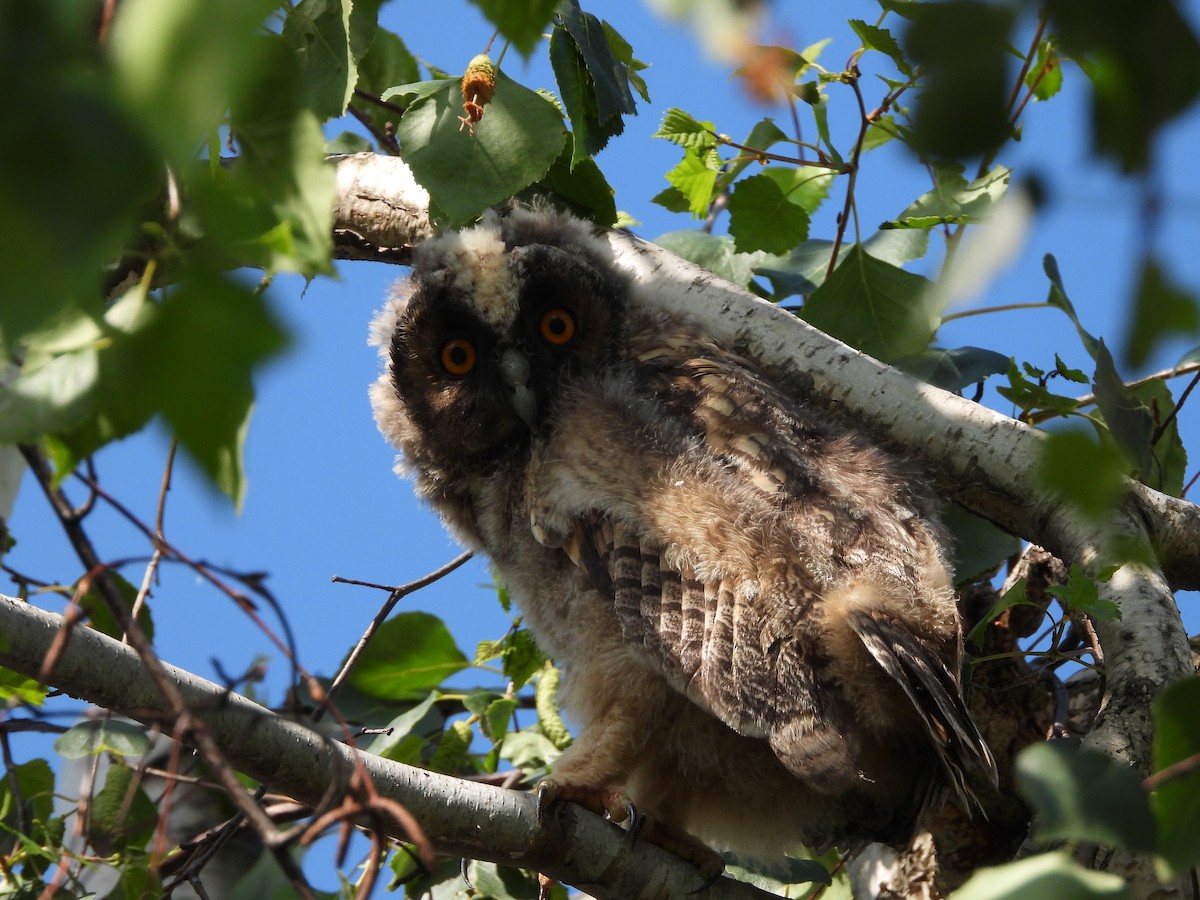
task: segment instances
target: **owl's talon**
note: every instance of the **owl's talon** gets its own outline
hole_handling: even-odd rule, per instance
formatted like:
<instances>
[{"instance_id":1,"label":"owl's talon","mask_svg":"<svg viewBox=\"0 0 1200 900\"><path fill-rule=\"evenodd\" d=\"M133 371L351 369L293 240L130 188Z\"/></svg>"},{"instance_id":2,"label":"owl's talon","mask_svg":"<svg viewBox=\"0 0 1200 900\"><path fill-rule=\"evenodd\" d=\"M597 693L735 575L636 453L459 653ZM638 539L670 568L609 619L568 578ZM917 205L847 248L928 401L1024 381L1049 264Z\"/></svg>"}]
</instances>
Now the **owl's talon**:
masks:
<instances>
[{"instance_id":1,"label":"owl's talon","mask_svg":"<svg viewBox=\"0 0 1200 900\"><path fill-rule=\"evenodd\" d=\"M641 833L647 821L646 816L637 813L632 804L629 805L629 815L626 840L627 846L632 847L637 843Z\"/></svg>"},{"instance_id":2,"label":"owl's talon","mask_svg":"<svg viewBox=\"0 0 1200 900\"><path fill-rule=\"evenodd\" d=\"M557 785L547 779L540 782L536 787L537 816L540 823L544 824L546 820L546 815L549 809L558 797L559 791Z\"/></svg>"},{"instance_id":3,"label":"owl's talon","mask_svg":"<svg viewBox=\"0 0 1200 900\"><path fill-rule=\"evenodd\" d=\"M710 873L698 887L688 892L688 896L700 894L709 889L723 873L723 868Z\"/></svg>"}]
</instances>

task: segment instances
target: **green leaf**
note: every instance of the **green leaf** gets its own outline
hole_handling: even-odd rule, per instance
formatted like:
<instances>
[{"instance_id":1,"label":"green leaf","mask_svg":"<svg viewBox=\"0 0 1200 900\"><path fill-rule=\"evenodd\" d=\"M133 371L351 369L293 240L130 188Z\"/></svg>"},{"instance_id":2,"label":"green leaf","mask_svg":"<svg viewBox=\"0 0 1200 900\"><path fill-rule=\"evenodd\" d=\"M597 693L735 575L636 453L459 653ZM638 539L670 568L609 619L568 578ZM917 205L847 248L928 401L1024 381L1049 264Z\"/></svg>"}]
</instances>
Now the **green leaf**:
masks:
<instances>
[{"instance_id":1,"label":"green leaf","mask_svg":"<svg viewBox=\"0 0 1200 900\"><path fill-rule=\"evenodd\" d=\"M1200 42L1179 5L1168 0L1149 0L1139 5L1135 29L1130 27L1126 5L1118 0L1052 0L1046 4L1053 32L1060 40L1065 53L1078 62L1092 84L1092 136L1095 152L1115 159L1127 171L1140 171L1150 166L1154 141L1162 127L1191 107L1200 95Z\"/></svg>"},{"instance_id":2,"label":"green leaf","mask_svg":"<svg viewBox=\"0 0 1200 900\"><path fill-rule=\"evenodd\" d=\"M550 56L561 98L572 127L574 154L571 162L577 163L590 158L604 148L611 137L618 135L624 130L624 122L620 113L601 118L599 112L599 100L584 56L566 28L559 26L552 31L550 42Z\"/></svg>"},{"instance_id":3,"label":"green leaf","mask_svg":"<svg viewBox=\"0 0 1200 900\"><path fill-rule=\"evenodd\" d=\"M561 113L552 102L508 78L502 71L497 71L496 92L472 134L461 125L462 99L458 80L447 81L402 116L396 132L404 157L419 183L430 193L432 207L449 224L464 224L479 215L483 210L521 191L546 175L563 148L563 125Z\"/></svg>"},{"instance_id":4,"label":"green leaf","mask_svg":"<svg viewBox=\"0 0 1200 900\"><path fill-rule=\"evenodd\" d=\"M622 132L624 127L622 116L636 114L636 105L630 90L629 71L620 56L632 57L628 45L610 28L606 28L595 16L582 12L575 0L570 0L559 7L560 26L555 28L551 38L551 61L576 138L575 162L595 154L605 146L609 138ZM620 44L616 49L610 44L610 34L614 35Z\"/></svg>"},{"instance_id":5,"label":"green leaf","mask_svg":"<svg viewBox=\"0 0 1200 900\"><path fill-rule=\"evenodd\" d=\"M367 52L358 62L359 79L358 87L366 91L381 95L390 86L413 82L419 80L419 70L417 62L400 37L389 31L380 29L376 32ZM394 120L397 114L385 110L386 117ZM367 106L368 113L373 112L374 104ZM360 8L356 3L355 12Z\"/></svg>"},{"instance_id":6,"label":"green leaf","mask_svg":"<svg viewBox=\"0 0 1200 900\"><path fill-rule=\"evenodd\" d=\"M116 719L104 718L83 721L74 725L56 739L54 746L57 753L67 759L79 759L103 753L112 753L125 757L138 757L148 752L152 745L142 726Z\"/></svg>"},{"instance_id":7,"label":"green leaf","mask_svg":"<svg viewBox=\"0 0 1200 900\"><path fill-rule=\"evenodd\" d=\"M1144 365L1164 338L1170 335L1193 337L1200 331L1200 313L1195 296L1172 280L1164 273L1158 260L1151 257L1144 260L1138 278L1138 286L1134 303L1133 320L1123 358L1129 366L1138 367Z\"/></svg>"},{"instance_id":8,"label":"green leaf","mask_svg":"<svg viewBox=\"0 0 1200 900\"><path fill-rule=\"evenodd\" d=\"M1018 368L1015 361L1011 361L1008 373L1009 385L996 388L998 393L1015 404L1023 414L1033 410L1047 410L1065 416L1078 410L1079 403L1076 399L1059 395L1050 391L1042 384L1030 380ZM1036 377L1041 377L1045 373L1039 373Z\"/></svg>"},{"instance_id":9,"label":"green leaf","mask_svg":"<svg viewBox=\"0 0 1200 900\"><path fill-rule=\"evenodd\" d=\"M135 771L126 765L114 764L109 767L103 788L93 795L88 822L88 840L102 856L144 846L153 834L158 821L158 810L142 789L134 784Z\"/></svg>"},{"instance_id":10,"label":"green leaf","mask_svg":"<svg viewBox=\"0 0 1200 900\"><path fill-rule=\"evenodd\" d=\"M801 313L810 324L884 362L920 352L928 346L938 324L929 307L929 280L877 259L856 244L830 276L811 294Z\"/></svg>"},{"instance_id":11,"label":"green leaf","mask_svg":"<svg viewBox=\"0 0 1200 900\"><path fill-rule=\"evenodd\" d=\"M349 683L368 695L385 699L414 698L435 688L451 675L467 667L468 663L442 621L431 614L419 612L401 613L385 622L365 649L349 679Z\"/></svg>"},{"instance_id":12,"label":"green leaf","mask_svg":"<svg viewBox=\"0 0 1200 900\"><path fill-rule=\"evenodd\" d=\"M1125 492L1124 468L1116 449L1096 441L1080 429L1050 433L1043 446L1042 457L1037 472L1038 482L1061 499L1072 504L1080 513L1093 520L1099 520L1113 510Z\"/></svg>"},{"instance_id":13,"label":"green leaf","mask_svg":"<svg viewBox=\"0 0 1200 900\"><path fill-rule=\"evenodd\" d=\"M1135 477L1143 478L1151 474L1153 466L1153 450L1151 442L1155 429L1155 424L1148 409L1127 388L1117 372L1110 353L1101 338L1096 347L1096 368L1093 384L1093 391L1111 435L1134 469Z\"/></svg>"},{"instance_id":14,"label":"green leaf","mask_svg":"<svg viewBox=\"0 0 1200 900\"><path fill-rule=\"evenodd\" d=\"M951 900L1100 900L1104 898L1123 900L1130 897L1122 878L1116 875L1088 870L1076 863L1065 853L1046 853L1001 866L979 868L966 882L951 895Z\"/></svg>"},{"instance_id":15,"label":"green leaf","mask_svg":"<svg viewBox=\"0 0 1200 900\"><path fill-rule=\"evenodd\" d=\"M915 201L888 225L893 228L918 227L927 228L946 221L978 221L989 213L992 207L1006 195L1012 171L1002 166L996 166L986 174L968 183L963 175L963 166L957 163L939 162L931 164L934 177L934 187Z\"/></svg>"},{"instance_id":16,"label":"green leaf","mask_svg":"<svg viewBox=\"0 0 1200 900\"><path fill-rule=\"evenodd\" d=\"M358 80L357 63L351 50L350 25L352 6L351 0L301 0L287 11L281 34L300 58L310 107L322 119L336 118L344 112Z\"/></svg>"},{"instance_id":17,"label":"green leaf","mask_svg":"<svg viewBox=\"0 0 1200 900\"><path fill-rule=\"evenodd\" d=\"M970 583L996 570L999 565L1020 551L1020 541L1014 536L1001 530L990 522L965 510L954 504L949 504L943 513L943 523L953 538L954 555L952 569L957 584Z\"/></svg>"},{"instance_id":18,"label":"green leaf","mask_svg":"<svg viewBox=\"0 0 1200 900\"><path fill-rule=\"evenodd\" d=\"M899 71L907 76L912 76L912 69L905 58L902 50L889 30L885 28L869 24L859 19L850 19L847 23L854 31L859 38L865 48L879 51L891 58Z\"/></svg>"},{"instance_id":19,"label":"green leaf","mask_svg":"<svg viewBox=\"0 0 1200 900\"><path fill-rule=\"evenodd\" d=\"M438 728L442 727L442 717L433 706L439 695L434 691L419 703L392 719L381 733L376 734L363 749L372 754L400 762L412 764L419 758L419 752L411 752L404 745L419 726L434 718L438 719ZM425 743L425 738L420 736L418 746Z\"/></svg>"},{"instance_id":20,"label":"green leaf","mask_svg":"<svg viewBox=\"0 0 1200 900\"><path fill-rule=\"evenodd\" d=\"M1032 88L1035 101L1046 101L1060 92L1063 80L1062 63L1053 41L1045 40L1039 45L1035 61L1027 73L1025 81L1026 86Z\"/></svg>"},{"instance_id":21,"label":"green leaf","mask_svg":"<svg viewBox=\"0 0 1200 900\"><path fill-rule=\"evenodd\" d=\"M236 245L239 264L257 261L270 271L293 271L308 276L331 273L332 229L336 171L325 158L325 137L315 115L303 107L293 58L279 37L266 36L260 54L265 71L232 107L230 120L243 154L232 172L206 170L209 181L195 186L204 189L210 215L220 220L208 223L207 235ZM244 228L243 234L230 234L230 216Z\"/></svg>"},{"instance_id":22,"label":"green leaf","mask_svg":"<svg viewBox=\"0 0 1200 900\"><path fill-rule=\"evenodd\" d=\"M572 164L572 136L568 135L564 141L564 149L546 174L529 191L531 201L535 196L544 198L548 196L559 205L563 205L576 216L593 221L602 226L613 226L617 219L614 191L595 162L587 157Z\"/></svg>"},{"instance_id":23,"label":"green leaf","mask_svg":"<svg viewBox=\"0 0 1200 900\"><path fill-rule=\"evenodd\" d=\"M877 118L872 122L865 135L862 147L864 152L868 152L885 144L899 136L900 129L894 117L890 115L884 115Z\"/></svg>"},{"instance_id":24,"label":"green leaf","mask_svg":"<svg viewBox=\"0 0 1200 900\"><path fill-rule=\"evenodd\" d=\"M830 170L813 167L769 166L762 169L759 175L753 177L767 177L775 182L788 200L809 214L814 213L829 194L835 175Z\"/></svg>"},{"instance_id":25,"label":"green leaf","mask_svg":"<svg viewBox=\"0 0 1200 900\"><path fill-rule=\"evenodd\" d=\"M18 704L27 704L35 706L42 706L49 689L36 680L6 668L0 666L0 707L11 708Z\"/></svg>"},{"instance_id":26,"label":"green leaf","mask_svg":"<svg viewBox=\"0 0 1200 900\"><path fill-rule=\"evenodd\" d=\"M631 45L606 21L602 21L602 26L612 53L624 69L624 74L630 84L638 93L647 104L651 102L646 83L639 73L650 65L634 57Z\"/></svg>"},{"instance_id":27,"label":"green leaf","mask_svg":"<svg viewBox=\"0 0 1200 900\"><path fill-rule=\"evenodd\" d=\"M1152 804L1159 831L1158 850L1176 873L1183 873L1189 868L1200 864L1200 843L1195 839L1200 830L1200 770L1193 769L1190 773L1164 781L1153 793ZM1155 702L1154 765L1156 773L1200 754L1200 679L1188 678L1166 687Z\"/></svg>"},{"instance_id":28,"label":"green leaf","mask_svg":"<svg viewBox=\"0 0 1200 900\"><path fill-rule=\"evenodd\" d=\"M512 719L512 716L518 705L516 700L510 697L500 697L488 704L481 718L484 734L495 742L501 741L507 732Z\"/></svg>"},{"instance_id":29,"label":"green leaf","mask_svg":"<svg viewBox=\"0 0 1200 900\"><path fill-rule=\"evenodd\" d=\"M665 177L687 200L689 210L695 218L703 218L707 213L714 195L720 162L714 151L706 152L702 155L691 149L687 149L683 159L678 165L667 173Z\"/></svg>"},{"instance_id":30,"label":"green leaf","mask_svg":"<svg viewBox=\"0 0 1200 900\"><path fill-rule=\"evenodd\" d=\"M514 768L530 771L537 770L554 761L561 753L548 738L537 730L525 729L517 732L509 732L504 738L501 750L501 757L511 763Z\"/></svg>"},{"instance_id":31,"label":"green leaf","mask_svg":"<svg viewBox=\"0 0 1200 900\"><path fill-rule=\"evenodd\" d=\"M660 235L654 242L680 256L739 286L746 287L752 280L757 266L767 263L769 267L779 265L780 259L763 253L736 253L732 238L714 235L698 230L681 230Z\"/></svg>"},{"instance_id":32,"label":"green leaf","mask_svg":"<svg viewBox=\"0 0 1200 900\"><path fill-rule=\"evenodd\" d=\"M1074 742L1065 740L1032 745L1019 754L1016 765L1016 776L1019 789L1036 813L1036 832L1040 840L1069 840L1093 842L1112 847L1122 847L1135 852L1149 852L1155 849L1156 824L1150 810L1149 800L1136 770L1120 764L1102 752L1081 748Z\"/></svg>"},{"instance_id":33,"label":"green leaf","mask_svg":"<svg viewBox=\"0 0 1200 900\"><path fill-rule=\"evenodd\" d=\"M1035 606L1027 600L1027 579L1023 576L1017 579L997 600L984 616L983 615L966 636L966 641L975 646L982 646L987 628L1009 609L1024 605Z\"/></svg>"},{"instance_id":34,"label":"green leaf","mask_svg":"<svg viewBox=\"0 0 1200 900\"><path fill-rule=\"evenodd\" d=\"M710 122L700 122L680 108L669 108L664 114L658 130L652 136L670 141L686 149L699 153L715 146L715 126Z\"/></svg>"},{"instance_id":35,"label":"green leaf","mask_svg":"<svg viewBox=\"0 0 1200 900\"><path fill-rule=\"evenodd\" d=\"M130 0L119 5L108 43L118 87L126 103L173 163L191 164L197 144L221 123L225 111L261 73L258 54L267 44L258 37L265 20L277 4L272 0L174 0L168 4L153 0Z\"/></svg>"},{"instance_id":36,"label":"green leaf","mask_svg":"<svg viewBox=\"0 0 1200 900\"><path fill-rule=\"evenodd\" d=\"M997 352L981 348L968 346L949 350L933 347L914 356L901 358L895 361L896 366L911 375L944 390L955 391L980 382L992 375L1006 373L1011 365L1011 359Z\"/></svg>"},{"instance_id":37,"label":"green leaf","mask_svg":"<svg viewBox=\"0 0 1200 900\"><path fill-rule=\"evenodd\" d=\"M825 281L834 242L827 240L813 239L804 242L792 250L785 259L772 258L768 263L756 266L755 273L767 278L773 284L774 292L772 298L776 302L792 295L809 294ZM880 230L873 235L861 246L872 257L895 266L920 258L928 251L928 232L912 230ZM845 259L853 245L843 245L838 252L839 266Z\"/></svg>"},{"instance_id":38,"label":"green leaf","mask_svg":"<svg viewBox=\"0 0 1200 900\"><path fill-rule=\"evenodd\" d=\"M5 779L0 779L0 823L12 821L11 817L15 810L15 798L13 791L15 781L27 820L38 822L47 822L53 813L55 776L47 759L39 758L10 767ZM36 853L40 849L36 845L29 850Z\"/></svg>"},{"instance_id":39,"label":"green leaf","mask_svg":"<svg viewBox=\"0 0 1200 900\"><path fill-rule=\"evenodd\" d=\"M1188 454L1180 436L1177 418L1172 418L1163 429L1163 424L1175 409L1175 400L1170 390L1163 381L1155 380L1136 385L1127 386L1127 390L1136 401L1145 405L1152 415L1156 433L1162 428L1162 433L1154 444L1151 470L1142 474L1142 481L1155 489L1176 497L1181 497L1188 466Z\"/></svg>"},{"instance_id":40,"label":"green leaf","mask_svg":"<svg viewBox=\"0 0 1200 900\"><path fill-rule=\"evenodd\" d=\"M143 205L155 194L162 171L142 123L124 107L115 90L110 71L97 60L95 5L87 0L58 0L52 3L0 3L0 83L6 86L7 107L20 117L0 130L0 159L23 161L0 169L0 246L15 249L4 258L4 290L0 291L0 347L7 359L21 337L66 311L85 309L98 318L104 312L98 293L98 273L119 256L143 216ZM31 135L41 147L56 147L55 153L29 153ZM52 227L31 227L30 223L45 221L46 210L55 210ZM86 123L87 140L79 141L80 123Z\"/></svg>"},{"instance_id":41,"label":"green leaf","mask_svg":"<svg viewBox=\"0 0 1200 900\"><path fill-rule=\"evenodd\" d=\"M1081 384L1088 384L1089 380L1082 370L1071 368L1066 365L1057 353L1055 355L1055 373L1064 378L1070 381Z\"/></svg>"},{"instance_id":42,"label":"green leaf","mask_svg":"<svg viewBox=\"0 0 1200 900\"><path fill-rule=\"evenodd\" d=\"M471 0L524 57L529 57L544 34L560 0Z\"/></svg>"},{"instance_id":43,"label":"green leaf","mask_svg":"<svg viewBox=\"0 0 1200 900\"><path fill-rule=\"evenodd\" d=\"M1115 621L1121 619L1121 611L1113 601L1100 598L1098 586L1100 582L1108 582L1118 567L1109 567L1097 574L1095 578L1091 577L1077 563L1071 563L1067 583L1047 586L1046 592L1058 598L1067 609L1084 613L1096 621L1105 622Z\"/></svg>"},{"instance_id":44,"label":"green leaf","mask_svg":"<svg viewBox=\"0 0 1200 900\"><path fill-rule=\"evenodd\" d=\"M93 584L90 588L78 601L80 607L88 617L89 625L101 633L119 640L124 636L123 630L118 624L109 607ZM132 611L139 590L115 570L106 574L110 584L114 585L121 598L127 614ZM137 618L137 623L148 638L154 639L154 627L149 605L143 605Z\"/></svg>"},{"instance_id":45,"label":"green leaf","mask_svg":"<svg viewBox=\"0 0 1200 900\"><path fill-rule=\"evenodd\" d=\"M922 87L913 116L912 144L924 155L946 158L967 158L991 153L1011 135L1006 102L1010 88L1009 61L1009 37L1015 16L1010 9L991 4L962 0L932 5L905 30L906 57L922 67Z\"/></svg>"},{"instance_id":46,"label":"green leaf","mask_svg":"<svg viewBox=\"0 0 1200 900\"><path fill-rule=\"evenodd\" d=\"M219 489L239 504L243 495L242 452L246 423L253 403L252 373L260 364L286 346L286 337L261 297L226 276L193 269L162 305L149 325L130 337L128 352L128 379L124 386L130 396L143 398L153 409L160 410L186 450Z\"/></svg>"},{"instance_id":47,"label":"green leaf","mask_svg":"<svg viewBox=\"0 0 1200 900\"><path fill-rule=\"evenodd\" d=\"M1066 313L1074 325L1084 347L1092 357L1096 358L1099 347L1098 340L1084 329L1076 311L1067 294L1056 259L1052 254L1046 254L1043 258L1043 268L1051 284L1047 303L1060 309Z\"/></svg>"},{"instance_id":48,"label":"green leaf","mask_svg":"<svg viewBox=\"0 0 1200 900\"><path fill-rule=\"evenodd\" d=\"M790 200L771 176L760 174L740 181L735 185L727 206L730 216L729 232L733 236L737 252L751 252L759 250L777 254L785 253L808 236L809 216L806 210Z\"/></svg>"}]
</instances>

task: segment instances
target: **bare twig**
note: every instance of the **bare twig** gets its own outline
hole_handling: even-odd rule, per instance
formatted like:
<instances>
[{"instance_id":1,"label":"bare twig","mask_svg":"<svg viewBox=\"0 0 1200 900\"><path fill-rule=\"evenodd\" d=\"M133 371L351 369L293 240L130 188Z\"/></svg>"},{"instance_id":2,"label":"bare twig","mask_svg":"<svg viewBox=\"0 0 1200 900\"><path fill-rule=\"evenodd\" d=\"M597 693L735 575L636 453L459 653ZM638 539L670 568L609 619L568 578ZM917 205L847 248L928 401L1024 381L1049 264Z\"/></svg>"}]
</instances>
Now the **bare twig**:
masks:
<instances>
[{"instance_id":1,"label":"bare twig","mask_svg":"<svg viewBox=\"0 0 1200 900\"><path fill-rule=\"evenodd\" d=\"M467 551L436 570L410 583L390 589L390 594L356 644L339 670L312 714L312 719L314 723L321 719L345 681L370 640L382 625L397 603L407 595L437 581L449 574L472 558L472 552ZM368 583L349 580L334 576L334 582L365 585ZM378 585L366 585L383 589L388 589Z\"/></svg>"}]
</instances>

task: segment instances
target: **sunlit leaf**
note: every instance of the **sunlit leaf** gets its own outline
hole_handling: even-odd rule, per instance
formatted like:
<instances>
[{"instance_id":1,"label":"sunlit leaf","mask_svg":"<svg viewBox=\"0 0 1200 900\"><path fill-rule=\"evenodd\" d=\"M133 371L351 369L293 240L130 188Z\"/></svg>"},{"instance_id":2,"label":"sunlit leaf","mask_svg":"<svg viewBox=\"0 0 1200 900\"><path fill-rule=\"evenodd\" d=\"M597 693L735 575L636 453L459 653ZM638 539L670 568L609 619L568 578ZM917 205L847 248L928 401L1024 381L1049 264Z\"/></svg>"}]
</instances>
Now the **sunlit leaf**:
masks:
<instances>
[{"instance_id":1,"label":"sunlit leaf","mask_svg":"<svg viewBox=\"0 0 1200 900\"><path fill-rule=\"evenodd\" d=\"M774 265L778 264L780 258L761 253L737 253L731 237L714 235L698 230L682 230L666 233L656 238L655 243L733 283L743 287L749 286L758 267L768 260Z\"/></svg>"},{"instance_id":2,"label":"sunlit leaf","mask_svg":"<svg viewBox=\"0 0 1200 900\"><path fill-rule=\"evenodd\" d=\"M258 35L264 21L277 4L272 0L173 0L167 4L154 0L128 0L119 4L108 43L117 80L126 102L172 160L190 164L198 142L221 123L224 112L260 72L257 52L268 45Z\"/></svg>"},{"instance_id":3,"label":"sunlit leaf","mask_svg":"<svg viewBox=\"0 0 1200 900\"><path fill-rule=\"evenodd\" d=\"M385 622L365 649L349 679L351 685L372 696L383 698L414 698L440 685L446 678L467 666L468 662L441 619L424 612L408 612L397 615Z\"/></svg>"},{"instance_id":4,"label":"sunlit leaf","mask_svg":"<svg viewBox=\"0 0 1200 900\"><path fill-rule=\"evenodd\" d=\"M667 173L665 177L680 193L687 201L689 210L695 218L702 218L706 215L714 194L721 160L711 151L699 154L689 148L680 163Z\"/></svg>"},{"instance_id":5,"label":"sunlit leaf","mask_svg":"<svg viewBox=\"0 0 1200 900\"><path fill-rule=\"evenodd\" d=\"M854 31L862 43L863 47L876 50L883 53L892 59L898 70L907 76L912 74L912 70L904 55L898 43L887 28L869 24L861 19L849 19L847 23Z\"/></svg>"},{"instance_id":6,"label":"sunlit leaf","mask_svg":"<svg viewBox=\"0 0 1200 900\"><path fill-rule=\"evenodd\" d=\"M854 246L829 277L809 297L801 314L810 324L884 362L920 352L927 347L938 324L928 305L928 280L875 258L859 246Z\"/></svg>"},{"instance_id":7,"label":"sunlit leaf","mask_svg":"<svg viewBox=\"0 0 1200 900\"><path fill-rule=\"evenodd\" d=\"M550 100L508 78L501 70L497 72L495 95L485 107L482 119L473 126L474 135L461 122L463 100L458 80L447 81L418 104L409 108L396 128L403 155L419 183L429 191L435 212L452 224L462 224L479 215L484 209L513 195L545 176L564 146L562 114Z\"/></svg>"},{"instance_id":8,"label":"sunlit leaf","mask_svg":"<svg viewBox=\"0 0 1200 900\"><path fill-rule=\"evenodd\" d=\"M737 182L727 204L730 216L729 233L733 236L737 252L763 251L776 254L785 253L808 236L809 213L785 194L774 179L763 173Z\"/></svg>"},{"instance_id":9,"label":"sunlit leaf","mask_svg":"<svg viewBox=\"0 0 1200 900\"><path fill-rule=\"evenodd\" d=\"M112 753L126 757L138 757L149 751L152 745L142 726L120 720L101 718L88 720L75 724L55 740L54 746L57 753L67 759L78 759L103 753Z\"/></svg>"},{"instance_id":10,"label":"sunlit leaf","mask_svg":"<svg viewBox=\"0 0 1200 900\"><path fill-rule=\"evenodd\" d=\"M1121 611L1113 601L1099 597L1099 584L1110 580L1117 567L1111 566L1100 572L1093 578L1076 563L1071 563L1067 580L1064 584L1051 585L1046 588L1046 592L1058 598L1067 609L1083 613L1096 621L1107 622L1115 621L1121 619Z\"/></svg>"},{"instance_id":11,"label":"sunlit leaf","mask_svg":"<svg viewBox=\"0 0 1200 900\"><path fill-rule=\"evenodd\" d=\"M691 150L700 151L712 147L715 142L714 133L715 128L711 122L701 122L679 108L670 108L664 114L658 130L652 136L665 139Z\"/></svg>"},{"instance_id":12,"label":"sunlit leaf","mask_svg":"<svg viewBox=\"0 0 1200 900\"><path fill-rule=\"evenodd\" d=\"M406 761L394 754L395 748L411 735L418 726L429 717L438 696L437 692L431 692L424 699L393 719L386 725L381 733L375 735L363 749L368 752L399 761Z\"/></svg>"}]
</instances>

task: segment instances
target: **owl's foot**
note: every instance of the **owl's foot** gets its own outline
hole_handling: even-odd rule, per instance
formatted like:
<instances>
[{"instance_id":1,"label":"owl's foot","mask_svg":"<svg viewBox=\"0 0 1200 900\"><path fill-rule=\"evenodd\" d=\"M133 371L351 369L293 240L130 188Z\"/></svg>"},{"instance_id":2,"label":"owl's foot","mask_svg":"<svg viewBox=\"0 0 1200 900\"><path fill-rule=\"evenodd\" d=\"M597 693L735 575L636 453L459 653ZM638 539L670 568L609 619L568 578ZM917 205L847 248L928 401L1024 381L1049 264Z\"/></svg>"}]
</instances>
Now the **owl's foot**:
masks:
<instances>
[{"instance_id":1,"label":"owl's foot","mask_svg":"<svg viewBox=\"0 0 1200 900\"><path fill-rule=\"evenodd\" d=\"M639 816L630 798L621 789L577 784L559 781L553 778L546 778L539 783L537 789L537 811L540 820L544 821L549 807L559 800L571 801L618 824L629 822L626 828L635 836L645 818Z\"/></svg>"},{"instance_id":2,"label":"owl's foot","mask_svg":"<svg viewBox=\"0 0 1200 900\"><path fill-rule=\"evenodd\" d=\"M724 861L720 855L693 836L677 828L638 813L635 806L624 792L618 789L566 783L549 778L539 783L537 790L537 806L539 819L544 820L549 807L558 800L568 800L625 827L630 845L642 839L656 845L694 866L704 880L694 892L698 893L708 888L724 870Z\"/></svg>"},{"instance_id":3,"label":"owl's foot","mask_svg":"<svg viewBox=\"0 0 1200 900\"><path fill-rule=\"evenodd\" d=\"M709 887L724 872L725 864L721 855L695 837L686 832L657 821L652 818L644 821L641 831L641 839L654 844L694 866L703 878L703 882L691 893L700 893Z\"/></svg>"}]
</instances>

